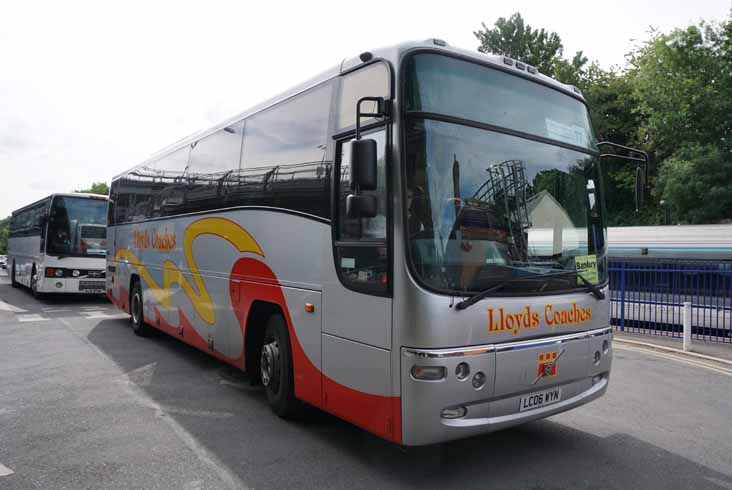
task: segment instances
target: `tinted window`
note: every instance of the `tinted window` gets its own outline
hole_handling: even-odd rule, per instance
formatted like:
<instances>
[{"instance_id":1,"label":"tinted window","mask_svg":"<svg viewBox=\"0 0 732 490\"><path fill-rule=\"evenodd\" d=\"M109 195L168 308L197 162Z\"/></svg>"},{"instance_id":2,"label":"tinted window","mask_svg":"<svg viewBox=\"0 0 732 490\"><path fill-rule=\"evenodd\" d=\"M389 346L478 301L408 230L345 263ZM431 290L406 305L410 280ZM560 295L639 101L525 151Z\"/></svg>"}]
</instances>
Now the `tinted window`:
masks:
<instances>
[{"instance_id":1,"label":"tinted window","mask_svg":"<svg viewBox=\"0 0 732 490\"><path fill-rule=\"evenodd\" d=\"M64 196L55 196L48 221L47 246L47 254L59 254L101 256L106 255L106 238L107 204L106 199L87 198Z\"/></svg>"},{"instance_id":2,"label":"tinted window","mask_svg":"<svg viewBox=\"0 0 732 490\"><path fill-rule=\"evenodd\" d=\"M254 116L247 120L245 129L242 167L240 171L227 176L221 184L228 194L228 203L233 206L251 205L286 208L326 218L330 218L330 180L331 162L325 160L331 91L330 83L321 85Z\"/></svg>"},{"instance_id":3,"label":"tinted window","mask_svg":"<svg viewBox=\"0 0 732 490\"><path fill-rule=\"evenodd\" d=\"M247 119L243 155L243 168L256 168L319 162L324 159L330 104L331 84L323 84Z\"/></svg>"},{"instance_id":4,"label":"tinted window","mask_svg":"<svg viewBox=\"0 0 732 490\"><path fill-rule=\"evenodd\" d=\"M376 63L343 76L341 82L338 107L337 129L343 129L355 126L356 122L356 106L359 99L366 96L390 98L390 77L388 66L384 63ZM373 103L362 103L362 112L377 112ZM367 124L374 119L362 119L361 124Z\"/></svg>"},{"instance_id":5,"label":"tinted window","mask_svg":"<svg viewBox=\"0 0 732 490\"><path fill-rule=\"evenodd\" d=\"M229 188L232 182L231 175L239 170L239 166L242 138L243 122L238 122L216 132L192 145L190 160L186 173L186 212L192 212L225 207Z\"/></svg>"},{"instance_id":6,"label":"tinted window","mask_svg":"<svg viewBox=\"0 0 732 490\"><path fill-rule=\"evenodd\" d=\"M492 68L440 55L430 54L419 54L410 58L407 67L407 81L408 89L407 110L439 113L504 127L586 148L594 148L594 138L590 124L587 109L583 103L568 95L535 82Z\"/></svg>"}]
</instances>

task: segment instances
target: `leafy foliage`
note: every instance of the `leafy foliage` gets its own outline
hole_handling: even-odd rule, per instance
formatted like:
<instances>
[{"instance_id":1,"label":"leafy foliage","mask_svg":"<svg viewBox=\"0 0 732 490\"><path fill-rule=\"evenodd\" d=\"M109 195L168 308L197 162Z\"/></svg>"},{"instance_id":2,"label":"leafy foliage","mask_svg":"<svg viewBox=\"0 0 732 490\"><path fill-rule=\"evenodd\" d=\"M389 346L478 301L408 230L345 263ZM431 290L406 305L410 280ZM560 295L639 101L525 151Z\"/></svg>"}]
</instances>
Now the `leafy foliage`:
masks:
<instances>
[{"instance_id":1,"label":"leafy foliage","mask_svg":"<svg viewBox=\"0 0 732 490\"><path fill-rule=\"evenodd\" d=\"M635 212L634 201L635 166L606 158L603 162L610 225L659 224L661 219L660 199L668 202L674 222L683 223L720 222L732 218L732 70L732 18L719 22L700 22L665 34L651 31L649 38L628 55L627 67L604 69L579 50L571 59L564 58L561 37L557 33L531 28L518 12L507 19L501 17L492 28L485 27L474 33L480 44L477 50L509 56L537 66L544 74L580 88L588 104L598 140L607 140L627 146L642 148L653 155L649 178L650 202L639 212Z\"/></svg>"},{"instance_id":2,"label":"leafy foliage","mask_svg":"<svg viewBox=\"0 0 732 490\"><path fill-rule=\"evenodd\" d=\"M0 255L6 255L8 248L8 238L10 217L6 217L8 218L0 219Z\"/></svg>"},{"instance_id":3,"label":"leafy foliage","mask_svg":"<svg viewBox=\"0 0 732 490\"><path fill-rule=\"evenodd\" d=\"M106 182L98 182L96 183L92 183L91 187L87 189L80 190L76 190L73 192L84 193L96 194L105 195L109 195L109 187Z\"/></svg>"}]
</instances>

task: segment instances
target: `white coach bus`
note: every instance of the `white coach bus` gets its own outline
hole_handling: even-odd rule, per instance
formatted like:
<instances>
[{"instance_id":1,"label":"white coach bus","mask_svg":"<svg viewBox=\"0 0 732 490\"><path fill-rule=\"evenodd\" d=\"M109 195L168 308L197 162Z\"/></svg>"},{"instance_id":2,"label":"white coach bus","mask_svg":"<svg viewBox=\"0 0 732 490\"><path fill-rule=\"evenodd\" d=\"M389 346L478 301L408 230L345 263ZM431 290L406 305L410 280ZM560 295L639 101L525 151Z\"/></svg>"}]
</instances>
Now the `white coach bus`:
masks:
<instances>
[{"instance_id":1,"label":"white coach bus","mask_svg":"<svg viewBox=\"0 0 732 490\"><path fill-rule=\"evenodd\" d=\"M8 267L13 287L22 285L31 289L35 297L47 293L70 293L105 294L105 265L106 247L107 197L93 194L70 193L66 194L54 194L13 212L10 221L8 247Z\"/></svg>"},{"instance_id":2,"label":"white coach bus","mask_svg":"<svg viewBox=\"0 0 732 490\"><path fill-rule=\"evenodd\" d=\"M176 144L113 179L111 188L107 293L111 301L130 314L134 331L142 336L159 329L261 380L274 412L287 417L305 403L339 416L381 437L405 445L421 445L485 433L565 411L600 397L608 386L612 358L601 159L584 100L576 88L558 83L517 60L451 48L438 39L362 53L276 98ZM533 230L541 230L540 245L532 243Z\"/></svg>"}]
</instances>

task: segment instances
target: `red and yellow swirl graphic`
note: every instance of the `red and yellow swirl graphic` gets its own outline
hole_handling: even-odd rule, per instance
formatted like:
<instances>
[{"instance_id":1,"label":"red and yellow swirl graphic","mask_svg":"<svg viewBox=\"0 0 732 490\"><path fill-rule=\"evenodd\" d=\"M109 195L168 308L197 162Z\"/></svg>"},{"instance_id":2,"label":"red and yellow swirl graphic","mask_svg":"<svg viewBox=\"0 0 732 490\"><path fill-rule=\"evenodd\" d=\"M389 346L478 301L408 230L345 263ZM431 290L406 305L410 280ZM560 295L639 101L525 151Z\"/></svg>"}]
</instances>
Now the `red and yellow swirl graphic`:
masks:
<instances>
[{"instance_id":1,"label":"red and yellow swirl graphic","mask_svg":"<svg viewBox=\"0 0 732 490\"><path fill-rule=\"evenodd\" d=\"M244 229L236 223L227 219L215 217L208 217L193 222L185 229L183 250L190 274L192 283L173 261L165 260L162 265L162 285L157 283L141 260L128 248L122 248L117 251L115 258L119 261L126 262L130 265L135 267L141 278L160 305L166 308L172 308L172 286L179 285L191 302L196 312L203 321L210 325L214 324L216 320L214 304L204 283L193 255L193 243L196 238L205 235L212 235L220 237L229 242L241 253L252 253L264 257L262 249L253 237Z\"/></svg>"}]
</instances>

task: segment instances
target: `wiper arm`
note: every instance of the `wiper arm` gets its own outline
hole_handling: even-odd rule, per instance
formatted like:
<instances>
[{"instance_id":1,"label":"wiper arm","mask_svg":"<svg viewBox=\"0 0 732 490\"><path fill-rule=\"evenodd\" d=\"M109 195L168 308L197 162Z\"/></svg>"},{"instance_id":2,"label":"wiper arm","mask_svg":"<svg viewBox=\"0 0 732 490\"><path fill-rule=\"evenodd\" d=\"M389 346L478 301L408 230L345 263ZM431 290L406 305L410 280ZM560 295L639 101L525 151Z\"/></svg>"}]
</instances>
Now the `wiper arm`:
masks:
<instances>
[{"instance_id":1,"label":"wiper arm","mask_svg":"<svg viewBox=\"0 0 732 490\"><path fill-rule=\"evenodd\" d=\"M583 283L590 292L599 300L605 299L605 295L603 291L596 285L577 272L574 272L577 276Z\"/></svg>"},{"instance_id":2,"label":"wiper arm","mask_svg":"<svg viewBox=\"0 0 732 490\"><path fill-rule=\"evenodd\" d=\"M455 305L455 310L463 310L483 299L488 296L492 293L503 288L509 281L504 281L478 293L469 298L463 300L459 302Z\"/></svg>"},{"instance_id":3,"label":"wiper arm","mask_svg":"<svg viewBox=\"0 0 732 490\"><path fill-rule=\"evenodd\" d=\"M599 287L584 277L576 271L569 270L559 272L531 275L509 279L501 283L497 284L470 297L457 303L454 307L458 310L463 310L471 306L481 300L487 297L492 293L505 287L508 283L540 278L546 278L550 279L567 275L575 275L580 279L590 293L599 300L605 299L605 295Z\"/></svg>"},{"instance_id":4,"label":"wiper arm","mask_svg":"<svg viewBox=\"0 0 732 490\"><path fill-rule=\"evenodd\" d=\"M551 277L565 275L564 273L556 274L538 274L530 275L508 279L476 294L471 297L457 303L454 307L458 310L463 310L488 296L492 293L501 289L509 283L533 279Z\"/></svg>"}]
</instances>

